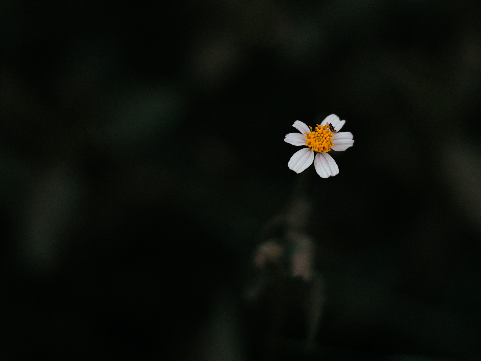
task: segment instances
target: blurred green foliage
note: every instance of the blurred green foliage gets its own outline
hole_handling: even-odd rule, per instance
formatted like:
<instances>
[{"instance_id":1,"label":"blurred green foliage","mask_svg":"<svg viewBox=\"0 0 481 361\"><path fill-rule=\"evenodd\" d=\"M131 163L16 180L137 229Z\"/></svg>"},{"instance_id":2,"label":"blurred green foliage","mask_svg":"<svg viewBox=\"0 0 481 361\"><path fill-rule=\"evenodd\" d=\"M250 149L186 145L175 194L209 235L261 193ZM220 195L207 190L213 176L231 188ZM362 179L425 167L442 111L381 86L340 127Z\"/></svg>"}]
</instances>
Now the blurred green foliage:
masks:
<instances>
[{"instance_id":1,"label":"blurred green foliage","mask_svg":"<svg viewBox=\"0 0 481 361\"><path fill-rule=\"evenodd\" d=\"M317 247L316 267L325 279L326 306L313 353L305 355L295 321L289 331L280 330L284 359L319 358L330 360L369 358L409 359L401 355L460 358L479 357L481 257L481 157L480 138L481 9L475 1L414 1L348 0L334 1L246 0L113 3L108 1L37 2L5 0L0 3L0 177L1 280L6 304L0 319L6 333L0 353L1 359L71 359L127 357L134 359L178 358L211 359L217 332L242 336L222 339L223 359L260 359L266 320L262 302L257 311L243 306L242 294L252 256L265 223L287 208L300 177L286 167L294 148L282 141L297 118L312 126L333 112L347 121L344 130L353 132L356 146L334 156L341 172L336 178L319 179L311 166L305 171L308 184L305 195L313 205L306 226ZM202 339L206 327L214 334Z\"/></svg>"}]
</instances>

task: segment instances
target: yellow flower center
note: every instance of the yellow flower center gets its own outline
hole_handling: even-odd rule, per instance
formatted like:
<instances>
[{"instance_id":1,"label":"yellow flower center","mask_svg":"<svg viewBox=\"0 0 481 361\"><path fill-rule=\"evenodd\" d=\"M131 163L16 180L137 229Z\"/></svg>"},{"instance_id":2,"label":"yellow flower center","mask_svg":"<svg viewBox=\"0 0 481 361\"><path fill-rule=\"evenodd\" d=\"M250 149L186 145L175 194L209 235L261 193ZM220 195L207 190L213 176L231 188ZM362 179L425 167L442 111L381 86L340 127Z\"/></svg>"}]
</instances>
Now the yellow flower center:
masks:
<instances>
[{"instance_id":1,"label":"yellow flower center","mask_svg":"<svg viewBox=\"0 0 481 361\"><path fill-rule=\"evenodd\" d=\"M332 138L333 138L333 134L329 128L329 123L325 123L327 124L323 126L317 125L314 132L310 126L311 133L304 133L306 140L305 145L313 151L320 152L329 152L334 144Z\"/></svg>"}]
</instances>

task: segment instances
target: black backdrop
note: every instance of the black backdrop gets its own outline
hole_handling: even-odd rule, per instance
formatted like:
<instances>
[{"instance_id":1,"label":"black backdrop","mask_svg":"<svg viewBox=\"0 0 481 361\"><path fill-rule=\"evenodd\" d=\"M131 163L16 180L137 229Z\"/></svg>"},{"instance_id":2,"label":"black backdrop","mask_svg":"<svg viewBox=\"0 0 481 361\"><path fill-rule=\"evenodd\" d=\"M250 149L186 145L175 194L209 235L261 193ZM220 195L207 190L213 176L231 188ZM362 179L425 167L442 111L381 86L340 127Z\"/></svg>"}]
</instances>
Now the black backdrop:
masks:
<instances>
[{"instance_id":1,"label":"black backdrop","mask_svg":"<svg viewBox=\"0 0 481 361\"><path fill-rule=\"evenodd\" d=\"M228 0L115 3L104 1L4 1L0 3L0 259L2 295L0 358L5 359L201 359L323 359L327 360L440 358L473 359L480 356L481 160L479 117L480 109L481 38L480 9L476 1L330 1ZM297 118L313 126L332 112L347 120L344 130L354 133L355 146L342 153L333 152L341 172L334 178L320 179L312 166L299 176L286 167L296 148L282 141ZM313 278L295 275L294 265L306 266ZM299 233L309 241L300 251ZM304 306L313 294L315 308ZM309 334L309 320L317 326Z\"/></svg>"}]
</instances>

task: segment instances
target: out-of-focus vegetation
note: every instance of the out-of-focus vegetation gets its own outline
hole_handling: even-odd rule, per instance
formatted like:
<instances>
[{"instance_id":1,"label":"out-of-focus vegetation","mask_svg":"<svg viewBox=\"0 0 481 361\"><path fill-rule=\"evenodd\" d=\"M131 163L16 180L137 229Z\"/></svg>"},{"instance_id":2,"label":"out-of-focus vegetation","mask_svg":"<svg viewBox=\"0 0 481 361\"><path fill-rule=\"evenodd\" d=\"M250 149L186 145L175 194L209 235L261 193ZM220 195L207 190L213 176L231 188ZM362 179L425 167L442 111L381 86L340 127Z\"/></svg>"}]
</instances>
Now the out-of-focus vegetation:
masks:
<instances>
[{"instance_id":1,"label":"out-of-focus vegetation","mask_svg":"<svg viewBox=\"0 0 481 361\"><path fill-rule=\"evenodd\" d=\"M40 2L5 0L0 5L0 277L2 295L0 359L131 359L254 360L258 359L397 360L481 357L480 335L481 327L481 154L479 118L481 114L481 9L475 1L418 1L344 0L338 1L228 0L152 2L64 1ZM355 146L334 156L341 174L329 179L318 178L312 166L299 176L286 167L296 148L282 141L297 118L312 126L332 112L347 120L344 130L354 133Z\"/></svg>"}]
</instances>

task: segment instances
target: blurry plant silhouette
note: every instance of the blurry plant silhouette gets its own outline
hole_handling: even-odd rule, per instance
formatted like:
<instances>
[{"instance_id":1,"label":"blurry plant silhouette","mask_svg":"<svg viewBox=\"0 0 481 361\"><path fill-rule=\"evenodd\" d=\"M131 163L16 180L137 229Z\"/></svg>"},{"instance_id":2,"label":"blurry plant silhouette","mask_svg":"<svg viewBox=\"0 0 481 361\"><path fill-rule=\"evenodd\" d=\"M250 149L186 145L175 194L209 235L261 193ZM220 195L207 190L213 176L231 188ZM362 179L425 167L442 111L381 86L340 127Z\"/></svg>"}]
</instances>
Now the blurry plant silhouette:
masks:
<instances>
[{"instance_id":1,"label":"blurry plant silhouette","mask_svg":"<svg viewBox=\"0 0 481 361\"><path fill-rule=\"evenodd\" d=\"M323 304L326 298L323 277L315 267L316 253L316 243L306 230L306 226L310 220L311 202L305 195L307 181L307 177L304 173L300 178L298 186L289 204L283 212L272 217L264 226L260 236L261 241L252 258L253 278L245 293L246 300L250 303L251 311L263 315L259 318L265 323L265 329L258 346L261 353L267 359L279 359L283 351L282 345L288 337L304 340L304 348L307 353L315 341L316 333L322 317Z\"/></svg>"}]
</instances>

